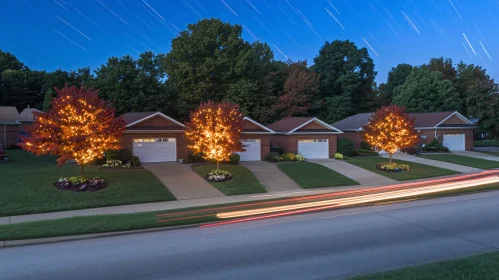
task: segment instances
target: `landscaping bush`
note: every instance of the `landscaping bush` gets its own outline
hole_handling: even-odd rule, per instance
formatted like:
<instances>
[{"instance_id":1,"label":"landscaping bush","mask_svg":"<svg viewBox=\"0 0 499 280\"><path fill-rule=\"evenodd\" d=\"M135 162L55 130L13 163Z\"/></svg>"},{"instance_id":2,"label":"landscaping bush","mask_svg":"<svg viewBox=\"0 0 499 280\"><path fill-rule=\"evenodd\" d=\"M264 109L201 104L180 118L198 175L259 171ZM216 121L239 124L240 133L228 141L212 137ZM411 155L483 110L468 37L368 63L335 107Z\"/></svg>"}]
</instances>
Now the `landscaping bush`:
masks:
<instances>
[{"instance_id":1,"label":"landscaping bush","mask_svg":"<svg viewBox=\"0 0 499 280\"><path fill-rule=\"evenodd\" d=\"M355 153L354 142L350 139L346 138L342 138L337 141L338 149L338 153L340 153L345 156L350 157L354 155Z\"/></svg>"},{"instance_id":2,"label":"landscaping bush","mask_svg":"<svg viewBox=\"0 0 499 280\"><path fill-rule=\"evenodd\" d=\"M19 145L15 144L13 144L9 146L8 149L11 150L18 150L22 149Z\"/></svg>"},{"instance_id":3,"label":"landscaping bush","mask_svg":"<svg viewBox=\"0 0 499 280\"><path fill-rule=\"evenodd\" d=\"M140 166L141 164L139 158L136 156L132 156L130 160L131 165L136 166Z\"/></svg>"},{"instance_id":4,"label":"landscaping bush","mask_svg":"<svg viewBox=\"0 0 499 280\"><path fill-rule=\"evenodd\" d=\"M448 148L443 146L443 144L436 138L434 138L429 144L422 147L422 150L426 152L450 152Z\"/></svg>"},{"instance_id":5,"label":"landscaping bush","mask_svg":"<svg viewBox=\"0 0 499 280\"><path fill-rule=\"evenodd\" d=\"M335 153L334 156L335 159L339 160L343 160L344 158L342 154L340 153Z\"/></svg>"},{"instance_id":6,"label":"landscaping bush","mask_svg":"<svg viewBox=\"0 0 499 280\"><path fill-rule=\"evenodd\" d=\"M389 172L397 172L408 171L410 170L410 166L406 164L398 164L394 162L390 163L388 162L384 162L386 163L380 163L376 165L376 167L377 169Z\"/></svg>"},{"instance_id":7,"label":"landscaping bush","mask_svg":"<svg viewBox=\"0 0 499 280\"><path fill-rule=\"evenodd\" d=\"M305 159L302 154L298 153L297 155L296 153L295 159L296 157L296 161L300 161L301 163L301 161L305 161Z\"/></svg>"},{"instance_id":8,"label":"landscaping bush","mask_svg":"<svg viewBox=\"0 0 499 280\"><path fill-rule=\"evenodd\" d=\"M284 161L296 161L296 156L292 153L285 153L287 154L283 154L282 157Z\"/></svg>"},{"instance_id":9,"label":"landscaping bush","mask_svg":"<svg viewBox=\"0 0 499 280\"><path fill-rule=\"evenodd\" d=\"M123 162L126 162L130 161L133 155L131 150L122 148L124 149L114 150L107 150L105 153L106 160L119 160Z\"/></svg>"},{"instance_id":10,"label":"landscaping bush","mask_svg":"<svg viewBox=\"0 0 499 280\"><path fill-rule=\"evenodd\" d=\"M187 162L185 163L193 163L202 162L203 160L203 154L201 153L195 153L191 151L188 152Z\"/></svg>"},{"instance_id":11,"label":"landscaping bush","mask_svg":"<svg viewBox=\"0 0 499 280\"><path fill-rule=\"evenodd\" d=\"M379 156L379 153L371 150L369 150L357 149L359 150L355 150L355 155L362 156Z\"/></svg>"},{"instance_id":12,"label":"landscaping bush","mask_svg":"<svg viewBox=\"0 0 499 280\"><path fill-rule=\"evenodd\" d=\"M371 146L366 142L365 141L361 141L360 144L360 149L363 150L371 150Z\"/></svg>"},{"instance_id":13,"label":"landscaping bush","mask_svg":"<svg viewBox=\"0 0 499 280\"><path fill-rule=\"evenodd\" d=\"M271 146L271 147L270 151L273 152L275 152L279 154L284 154L284 149L282 147L278 146Z\"/></svg>"},{"instance_id":14,"label":"landscaping bush","mask_svg":"<svg viewBox=\"0 0 499 280\"><path fill-rule=\"evenodd\" d=\"M9 158L8 154L2 149L0 149L0 161L7 161Z\"/></svg>"},{"instance_id":15,"label":"landscaping bush","mask_svg":"<svg viewBox=\"0 0 499 280\"><path fill-rule=\"evenodd\" d=\"M281 155L277 155L273 157L272 160L274 162L280 162L284 161L284 159Z\"/></svg>"},{"instance_id":16,"label":"landscaping bush","mask_svg":"<svg viewBox=\"0 0 499 280\"><path fill-rule=\"evenodd\" d=\"M277 156L279 156L279 153L275 152L271 152L266 156L265 160L270 161L274 161L274 158Z\"/></svg>"},{"instance_id":17,"label":"landscaping bush","mask_svg":"<svg viewBox=\"0 0 499 280\"><path fill-rule=\"evenodd\" d=\"M232 179L232 175L229 171L218 169L214 170L213 170L207 174L206 179L209 181L224 182L229 180Z\"/></svg>"},{"instance_id":18,"label":"landscaping bush","mask_svg":"<svg viewBox=\"0 0 499 280\"><path fill-rule=\"evenodd\" d=\"M235 165L239 163L240 159L240 155L236 153L232 153L229 157L229 164L231 164Z\"/></svg>"},{"instance_id":19,"label":"landscaping bush","mask_svg":"<svg viewBox=\"0 0 499 280\"><path fill-rule=\"evenodd\" d=\"M417 154L417 148L412 147L410 148L403 148L401 151L405 153L410 155L414 155Z\"/></svg>"},{"instance_id":20,"label":"landscaping bush","mask_svg":"<svg viewBox=\"0 0 499 280\"><path fill-rule=\"evenodd\" d=\"M130 168L131 166L130 162L123 164L123 162L119 160L107 160L105 164L102 165L102 167L113 168Z\"/></svg>"}]
</instances>

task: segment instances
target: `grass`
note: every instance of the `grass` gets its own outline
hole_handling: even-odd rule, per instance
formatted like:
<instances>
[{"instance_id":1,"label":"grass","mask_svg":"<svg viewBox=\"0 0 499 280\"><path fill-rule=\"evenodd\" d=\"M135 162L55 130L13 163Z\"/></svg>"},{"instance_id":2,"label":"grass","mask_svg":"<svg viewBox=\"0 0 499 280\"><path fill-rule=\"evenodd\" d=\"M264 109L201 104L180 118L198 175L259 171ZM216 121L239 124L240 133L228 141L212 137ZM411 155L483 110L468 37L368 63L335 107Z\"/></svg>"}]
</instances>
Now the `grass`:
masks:
<instances>
[{"instance_id":1,"label":"grass","mask_svg":"<svg viewBox=\"0 0 499 280\"><path fill-rule=\"evenodd\" d=\"M432 263L424 265L412 267L369 275L352 278L350 280L396 280L400 279L423 280L429 279L450 280L466 280L499 279L499 271L498 267L499 259L499 252L492 252L468 257Z\"/></svg>"},{"instance_id":2,"label":"grass","mask_svg":"<svg viewBox=\"0 0 499 280\"><path fill-rule=\"evenodd\" d=\"M238 165L223 165L219 168L228 171L234 176L232 180L225 182L210 182L211 186L212 185L226 195L239 195L243 194L264 193L267 191L260 183L256 178L251 171L249 171L246 167ZM198 166L194 166L193 169L196 173L202 177L206 176L210 171L216 169L215 165L200 165Z\"/></svg>"},{"instance_id":3,"label":"grass","mask_svg":"<svg viewBox=\"0 0 499 280\"><path fill-rule=\"evenodd\" d=\"M215 216L216 210L209 210L220 206L239 205L244 209L255 208L249 206L245 207L245 203L232 203L230 204L216 205L201 207L197 207L173 210L152 212L126 214L106 215L78 217L50 220L30 222L8 225L0 225L0 240L18 240L64 236L124 231L175 226L211 222L219 220ZM499 184L491 184L467 189L446 191L442 192L412 197L412 200L478 192L499 189ZM156 214L168 214L174 215L166 219L172 220L164 223L157 223ZM197 213L193 213L189 215L183 214L182 212L202 209L205 213L201 214ZM254 201L250 203L263 202L278 202L284 200L283 198L266 200ZM178 217L190 217L181 221ZM383 202L396 202L396 200L387 200ZM402 199L403 202L408 199Z\"/></svg>"},{"instance_id":4,"label":"grass","mask_svg":"<svg viewBox=\"0 0 499 280\"><path fill-rule=\"evenodd\" d=\"M499 140L477 140L475 141L474 142L474 147L499 147Z\"/></svg>"},{"instance_id":5,"label":"grass","mask_svg":"<svg viewBox=\"0 0 499 280\"><path fill-rule=\"evenodd\" d=\"M359 183L339 173L319 164L308 162L284 162L278 164L278 168L286 174L300 186L305 189L314 188L330 187L341 186L358 185Z\"/></svg>"},{"instance_id":6,"label":"grass","mask_svg":"<svg viewBox=\"0 0 499 280\"><path fill-rule=\"evenodd\" d=\"M37 157L25 151L19 150L7 150L12 162L0 163L0 176L1 180L0 195L0 217L5 216L29 214L110 206L174 200L175 198L154 175L145 169L125 170L106 170L94 165L85 166L85 172L87 177L99 176L106 180L108 186L103 190L94 193L64 191L55 188L54 184L59 178L64 177L76 176L80 174L80 169L75 163L70 163L58 168L56 164L56 158L52 156Z\"/></svg>"},{"instance_id":7,"label":"grass","mask_svg":"<svg viewBox=\"0 0 499 280\"><path fill-rule=\"evenodd\" d=\"M499 156L499 152L489 151L479 151L475 150L474 152L478 152L489 155L498 156Z\"/></svg>"},{"instance_id":8,"label":"grass","mask_svg":"<svg viewBox=\"0 0 499 280\"><path fill-rule=\"evenodd\" d=\"M492 161L483 159L464 156L448 154L435 154L433 155L422 155L422 157L430 159L442 161L456 164L466 166L482 169L486 169L499 168L499 161Z\"/></svg>"},{"instance_id":9,"label":"grass","mask_svg":"<svg viewBox=\"0 0 499 280\"><path fill-rule=\"evenodd\" d=\"M434 177L450 175L459 174L459 172L427 165L411 162L400 160L394 160L395 162L403 164L407 164L411 167L409 171L401 172L387 172L377 169L376 166L379 163L389 161L383 157L354 157L346 161L347 162L378 174L384 176L391 178L395 180L400 181L419 179L430 178Z\"/></svg>"}]
</instances>

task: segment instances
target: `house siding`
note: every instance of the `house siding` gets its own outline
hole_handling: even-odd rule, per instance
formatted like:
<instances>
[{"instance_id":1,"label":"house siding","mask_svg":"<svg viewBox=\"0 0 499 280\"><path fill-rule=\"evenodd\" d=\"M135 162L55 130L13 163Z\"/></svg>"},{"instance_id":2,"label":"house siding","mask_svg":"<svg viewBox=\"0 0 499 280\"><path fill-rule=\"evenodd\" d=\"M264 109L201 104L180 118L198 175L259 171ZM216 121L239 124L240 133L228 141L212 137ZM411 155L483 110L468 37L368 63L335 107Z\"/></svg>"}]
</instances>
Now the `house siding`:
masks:
<instances>
[{"instance_id":1,"label":"house siding","mask_svg":"<svg viewBox=\"0 0 499 280\"><path fill-rule=\"evenodd\" d=\"M317 139L328 139L329 149L329 157L334 157L334 155L337 151L337 135L333 134L316 134L312 135L275 135L271 136L271 146L277 146L282 147L285 153L294 153L294 154L298 153L298 140Z\"/></svg>"},{"instance_id":2,"label":"house siding","mask_svg":"<svg viewBox=\"0 0 499 280\"><path fill-rule=\"evenodd\" d=\"M360 149L360 144L363 140L362 139L361 133L352 131L343 131L345 132L338 137L341 139L346 138L351 139L354 143L354 148L356 149Z\"/></svg>"},{"instance_id":3,"label":"house siding","mask_svg":"<svg viewBox=\"0 0 499 280\"><path fill-rule=\"evenodd\" d=\"M17 143L18 134L20 130L21 125L6 125L6 142L4 143L5 136L4 135L4 124L0 124L0 143L4 148L8 148L8 147Z\"/></svg>"},{"instance_id":4,"label":"house siding","mask_svg":"<svg viewBox=\"0 0 499 280\"><path fill-rule=\"evenodd\" d=\"M456 115L454 115L442 123L442 125L455 125L466 124L470 124L464 121Z\"/></svg>"},{"instance_id":5,"label":"house siding","mask_svg":"<svg viewBox=\"0 0 499 280\"><path fill-rule=\"evenodd\" d=\"M176 138L177 160L182 159L187 160L188 153L187 142L183 132L179 133L159 133L161 132L153 133L142 133L139 132L135 133L127 133L123 134L123 147L132 151L133 153L133 139L136 138Z\"/></svg>"},{"instance_id":6,"label":"house siding","mask_svg":"<svg viewBox=\"0 0 499 280\"><path fill-rule=\"evenodd\" d=\"M170 127L174 126L178 126L180 130L184 128L175 123L168 120L161 116L156 116L151 118L133 125L135 127L144 127L159 126L157 127L166 126Z\"/></svg>"}]
</instances>

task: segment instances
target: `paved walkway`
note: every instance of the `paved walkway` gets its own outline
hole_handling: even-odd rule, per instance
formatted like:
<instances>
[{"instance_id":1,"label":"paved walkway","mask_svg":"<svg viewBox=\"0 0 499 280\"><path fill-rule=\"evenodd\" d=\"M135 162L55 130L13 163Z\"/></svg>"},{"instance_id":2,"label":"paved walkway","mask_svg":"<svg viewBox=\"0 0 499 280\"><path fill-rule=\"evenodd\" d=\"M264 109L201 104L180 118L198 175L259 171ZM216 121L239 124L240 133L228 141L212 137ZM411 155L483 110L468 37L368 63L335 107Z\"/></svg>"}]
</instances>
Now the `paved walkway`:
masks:
<instances>
[{"instance_id":1,"label":"paved walkway","mask_svg":"<svg viewBox=\"0 0 499 280\"><path fill-rule=\"evenodd\" d=\"M394 184L398 183L398 181L392 179L378 174L354 165L348 163L344 161L332 159L316 159L314 160L309 160L309 161L317 163L327 167L358 182L364 186L380 186Z\"/></svg>"},{"instance_id":2,"label":"paved walkway","mask_svg":"<svg viewBox=\"0 0 499 280\"><path fill-rule=\"evenodd\" d=\"M162 163L153 163L143 164L143 167L153 173L173 194L178 200L207 198L220 197L224 197L226 196L193 171L189 164L182 164L174 162L164 162Z\"/></svg>"},{"instance_id":3,"label":"paved walkway","mask_svg":"<svg viewBox=\"0 0 499 280\"><path fill-rule=\"evenodd\" d=\"M463 156L471 157L476 158L493 161L499 161L499 156L489 155L484 153L469 151L453 151L452 154Z\"/></svg>"},{"instance_id":4,"label":"paved walkway","mask_svg":"<svg viewBox=\"0 0 499 280\"><path fill-rule=\"evenodd\" d=\"M239 164L249 169L255 176L260 183L265 187L268 192L282 191L295 190L301 190L301 188L290 178L279 169L278 169L277 165L266 161L252 161L250 162L240 162Z\"/></svg>"},{"instance_id":5,"label":"paved walkway","mask_svg":"<svg viewBox=\"0 0 499 280\"><path fill-rule=\"evenodd\" d=\"M411 155L397 154L393 154L392 158L396 160L401 160L418 163L431 166L447 169L463 173L469 173L478 172L482 170L480 169L474 168L455 164L442 161L435 160L419 157ZM381 157L389 158L389 154L385 154Z\"/></svg>"}]
</instances>

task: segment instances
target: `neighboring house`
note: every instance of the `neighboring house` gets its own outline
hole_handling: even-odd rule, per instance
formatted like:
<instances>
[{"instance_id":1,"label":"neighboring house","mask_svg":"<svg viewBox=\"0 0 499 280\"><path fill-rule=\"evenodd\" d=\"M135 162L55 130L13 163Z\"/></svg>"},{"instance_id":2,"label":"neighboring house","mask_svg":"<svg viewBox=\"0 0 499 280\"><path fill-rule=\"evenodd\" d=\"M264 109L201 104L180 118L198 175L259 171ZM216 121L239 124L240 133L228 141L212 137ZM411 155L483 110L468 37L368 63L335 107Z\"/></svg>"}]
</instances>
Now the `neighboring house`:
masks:
<instances>
[{"instance_id":1,"label":"neighboring house","mask_svg":"<svg viewBox=\"0 0 499 280\"><path fill-rule=\"evenodd\" d=\"M25 108L21 114L17 111L16 107L10 106L0 106L0 147L6 148L17 143L19 140L20 135L25 135L25 128L33 123L34 119L33 116L33 112L40 112L39 110L32 108Z\"/></svg>"},{"instance_id":2,"label":"neighboring house","mask_svg":"<svg viewBox=\"0 0 499 280\"><path fill-rule=\"evenodd\" d=\"M408 114L415 119L415 128L420 134L420 140L417 145L429 143L436 138L443 142L443 145L451 150L459 151L460 150L472 150L473 146L473 130L476 126L471 121L456 111L452 112L416 113ZM355 148L360 148L362 126L367 124L372 113L361 113L332 124L332 126L336 127L344 132L343 137L353 140L355 144Z\"/></svg>"},{"instance_id":3,"label":"neighboring house","mask_svg":"<svg viewBox=\"0 0 499 280\"><path fill-rule=\"evenodd\" d=\"M176 161L180 159L187 160L188 152L187 142L185 136L185 125L160 112L135 112L122 115L126 123L126 129L123 137L124 147L132 150L134 155L138 156L141 162L161 162ZM244 119L242 135L242 142L245 147L246 151L239 153L241 156L241 161L258 161L263 159L270 151L270 136L273 131L246 116Z\"/></svg>"},{"instance_id":4,"label":"neighboring house","mask_svg":"<svg viewBox=\"0 0 499 280\"><path fill-rule=\"evenodd\" d=\"M333 157L337 150L337 135L342 133L342 131L314 117L298 117L294 118L287 118L269 125L267 126L276 133L271 138L272 146L278 146L283 148L284 152L296 153L300 153L306 158L310 159L323 158L328 158Z\"/></svg>"}]
</instances>

